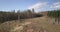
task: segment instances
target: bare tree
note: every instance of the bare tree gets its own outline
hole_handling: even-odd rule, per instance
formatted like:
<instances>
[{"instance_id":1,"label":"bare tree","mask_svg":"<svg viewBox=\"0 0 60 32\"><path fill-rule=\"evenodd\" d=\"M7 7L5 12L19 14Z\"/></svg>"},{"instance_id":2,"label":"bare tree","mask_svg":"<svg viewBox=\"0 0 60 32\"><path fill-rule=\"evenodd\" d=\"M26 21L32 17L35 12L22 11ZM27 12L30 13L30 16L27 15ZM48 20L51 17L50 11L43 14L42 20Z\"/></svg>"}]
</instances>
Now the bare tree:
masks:
<instances>
[{"instance_id":1,"label":"bare tree","mask_svg":"<svg viewBox=\"0 0 60 32\"><path fill-rule=\"evenodd\" d=\"M17 11L18 15L18 20L20 20L20 10Z\"/></svg>"},{"instance_id":2,"label":"bare tree","mask_svg":"<svg viewBox=\"0 0 60 32\"><path fill-rule=\"evenodd\" d=\"M32 10L33 14L34 12L34 7Z\"/></svg>"}]
</instances>

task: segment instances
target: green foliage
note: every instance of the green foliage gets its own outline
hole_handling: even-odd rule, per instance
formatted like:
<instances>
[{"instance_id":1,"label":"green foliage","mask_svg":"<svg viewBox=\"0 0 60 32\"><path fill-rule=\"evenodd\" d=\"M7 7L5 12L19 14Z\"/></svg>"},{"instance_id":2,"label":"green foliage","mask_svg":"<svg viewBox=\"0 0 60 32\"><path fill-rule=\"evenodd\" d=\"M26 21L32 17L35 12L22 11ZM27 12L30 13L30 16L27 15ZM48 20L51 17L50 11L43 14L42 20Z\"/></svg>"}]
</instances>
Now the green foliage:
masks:
<instances>
[{"instance_id":1,"label":"green foliage","mask_svg":"<svg viewBox=\"0 0 60 32\"><path fill-rule=\"evenodd\" d=\"M53 11L48 11L48 16L50 17L59 18L60 16L60 10L55 10Z\"/></svg>"}]
</instances>

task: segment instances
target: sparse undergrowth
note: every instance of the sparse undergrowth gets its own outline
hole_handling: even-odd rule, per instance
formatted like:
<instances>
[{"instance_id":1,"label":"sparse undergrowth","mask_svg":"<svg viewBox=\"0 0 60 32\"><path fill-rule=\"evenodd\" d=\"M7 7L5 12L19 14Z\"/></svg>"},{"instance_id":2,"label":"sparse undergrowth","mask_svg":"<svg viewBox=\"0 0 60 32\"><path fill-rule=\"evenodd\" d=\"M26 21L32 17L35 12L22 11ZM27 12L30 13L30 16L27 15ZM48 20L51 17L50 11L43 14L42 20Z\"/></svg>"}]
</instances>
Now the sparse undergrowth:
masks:
<instances>
[{"instance_id":1,"label":"sparse undergrowth","mask_svg":"<svg viewBox=\"0 0 60 32\"><path fill-rule=\"evenodd\" d=\"M2 32L6 32L4 31L8 32L8 31L11 32L26 32L28 29L28 32L30 31L31 32L31 31L38 32L36 31L40 31L44 32L42 31L49 32L60 32L60 25L53 24L51 23L52 21L53 20L49 21L47 20L50 18L44 17L38 17L38 18L26 19L24 21L29 25L26 25L23 23L18 22L20 21L14 22L16 21L11 22L7 22L0 25L0 32L1 32L2 29ZM22 29L24 30L19 29L14 31L10 31L13 30L17 27L18 29L20 26L24 28ZM28 21L30 24L27 23ZM30 23L31 21L32 23ZM22 25L23 24L23 26L20 25ZM6 30L4 30L4 29L5 29ZM35 31L35 29L36 29L36 30Z\"/></svg>"},{"instance_id":2,"label":"sparse undergrowth","mask_svg":"<svg viewBox=\"0 0 60 32\"><path fill-rule=\"evenodd\" d=\"M60 10L52 10L54 11L49 11L48 13L48 17L53 18L55 18L55 22L58 22L59 25L60 19Z\"/></svg>"}]
</instances>

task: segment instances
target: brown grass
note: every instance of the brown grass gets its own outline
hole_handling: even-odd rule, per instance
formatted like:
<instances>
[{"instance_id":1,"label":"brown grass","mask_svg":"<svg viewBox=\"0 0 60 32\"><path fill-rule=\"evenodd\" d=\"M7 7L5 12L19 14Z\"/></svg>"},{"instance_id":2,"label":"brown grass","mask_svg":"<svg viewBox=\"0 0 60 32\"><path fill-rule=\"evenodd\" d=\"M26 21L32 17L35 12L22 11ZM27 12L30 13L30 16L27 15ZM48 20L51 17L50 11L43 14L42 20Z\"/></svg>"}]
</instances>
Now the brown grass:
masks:
<instances>
[{"instance_id":1,"label":"brown grass","mask_svg":"<svg viewBox=\"0 0 60 32\"><path fill-rule=\"evenodd\" d=\"M26 31L30 32L34 31L35 32L40 32L38 31L42 32L40 31L45 32L60 32L60 24L58 25L59 24L55 24L51 23L53 22L53 20L49 21L48 22L49 18L44 16L44 17L32 18L23 20L23 22L22 23L16 20L17 21L7 22L0 25L0 32L6 32L4 31L9 32L7 31L12 32L11 29L12 30L14 30L17 26L17 28L21 26L24 28L22 30L18 29L19 30L13 31L13 32L28 32ZM31 22L30 24L26 25L23 24L28 23Z\"/></svg>"}]
</instances>

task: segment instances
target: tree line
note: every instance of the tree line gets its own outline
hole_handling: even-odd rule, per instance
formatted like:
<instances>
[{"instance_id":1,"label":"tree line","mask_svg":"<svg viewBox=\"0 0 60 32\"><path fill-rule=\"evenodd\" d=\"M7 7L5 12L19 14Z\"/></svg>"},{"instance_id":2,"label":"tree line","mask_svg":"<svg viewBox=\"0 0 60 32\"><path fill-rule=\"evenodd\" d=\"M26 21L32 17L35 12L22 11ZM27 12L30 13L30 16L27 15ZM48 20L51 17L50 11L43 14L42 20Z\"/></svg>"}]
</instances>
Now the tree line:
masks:
<instances>
[{"instance_id":1,"label":"tree line","mask_svg":"<svg viewBox=\"0 0 60 32\"><path fill-rule=\"evenodd\" d=\"M2 23L6 21L8 21L20 19L24 19L37 17L41 17L42 15L34 12L34 9L31 10L33 11L29 10L21 12L19 12L20 10L17 12L4 12L0 11L0 22L2 22Z\"/></svg>"}]
</instances>

